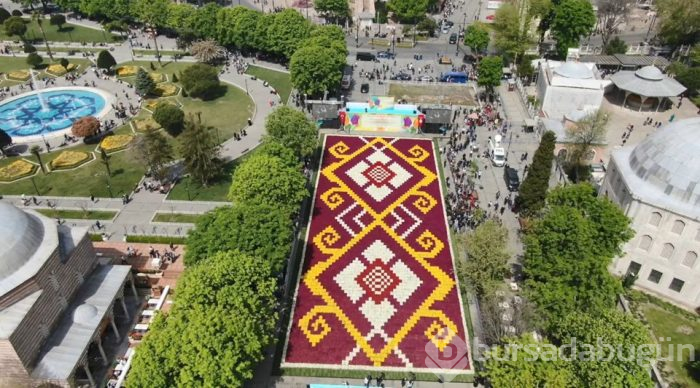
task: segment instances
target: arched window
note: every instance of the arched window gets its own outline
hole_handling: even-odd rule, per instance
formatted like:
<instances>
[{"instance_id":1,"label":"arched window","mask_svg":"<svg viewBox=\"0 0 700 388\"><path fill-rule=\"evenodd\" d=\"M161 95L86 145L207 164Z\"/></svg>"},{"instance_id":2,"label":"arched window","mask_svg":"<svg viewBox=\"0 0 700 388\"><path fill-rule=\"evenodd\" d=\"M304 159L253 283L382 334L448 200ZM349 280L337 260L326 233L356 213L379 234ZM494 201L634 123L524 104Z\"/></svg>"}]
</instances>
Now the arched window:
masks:
<instances>
[{"instance_id":1,"label":"arched window","mask_svg":"<svg viewBox=\"0 0 700 388\"><path fill-rule=\"evenodd\" d=\"M671 257L675 249L673 245L669 243L665 243L663 247L661 252L661 256L668 259L669 258Z\"/></svg>"},{"instance_id":2,"label":"arched window","mask_svg":"<svg viewBox=\"0 0 700 388\"><path fill-rule=\"evenodd\" d=\"M645 235L640 238L639 248L646 251L649 251L651 247L653 239L649 235Z\"/></svg>"},{"instance_id":3,"label":"arched window","mask_svg":"<svg viewBox=\"0 0 700 388\"><path fill-rule=\"evenodd\" d=\"M683 265L687 267L693 268L696 262L698 257L696 253L692 251L688 251L690 252L687 252L682 262Z\"/></svg>"},{"instance_id":4,"label":"arched window","mask_svg":"<svg viewBox=\"0 0 700 388\"><path fill-rule=\"evenodd\" d=\"M657 212L652 212L649 219L649 224L653 225L654 226L659 226L662 217L661 213Z\"/></svg>"},{"instance_id":5,"label":"arched window","mask_svg":"<svg viewBox=\"0 0 700 388\"><path fill-rule=\"evenodd\" d=\"M672 232L679 235L682 234L683 231L685 227L685 222L684 222L680 220L676 220L673 225Z\"/></svg>"}]
</instances>

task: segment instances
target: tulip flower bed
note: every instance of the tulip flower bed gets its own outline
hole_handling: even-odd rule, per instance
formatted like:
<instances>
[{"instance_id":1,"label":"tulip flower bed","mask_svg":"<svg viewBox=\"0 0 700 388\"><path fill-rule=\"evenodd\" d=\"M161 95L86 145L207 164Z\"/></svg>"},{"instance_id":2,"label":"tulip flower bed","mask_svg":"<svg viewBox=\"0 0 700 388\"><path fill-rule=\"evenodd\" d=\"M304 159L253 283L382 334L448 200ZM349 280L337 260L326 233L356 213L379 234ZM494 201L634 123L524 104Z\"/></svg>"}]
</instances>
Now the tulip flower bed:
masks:
<instances>
[{"instance_id":1,"label":"tulip flower bed","mask_svg":"<svg viewBox=\"0 0 700 388\"><path fill-rule=\"evenodd\" d=\"M9 182L26 177L35 173L38 168L38 166L23 159L20 159L15 161L4 167L0 168L0 181L5 182Z\"/></svg>"},{"instance_id":2,"label":"tulip flower bed","mask_svg":"<svg viewBox=\"0 0 700 388\"><path fill-rule=\"evenodd\" d=\"M49 163L51 168L55 170L62 169L68 169L80 166L82 164L92 159L92 154L86 152L74 151L64 151Z\"/></svg>"}]
</instances>

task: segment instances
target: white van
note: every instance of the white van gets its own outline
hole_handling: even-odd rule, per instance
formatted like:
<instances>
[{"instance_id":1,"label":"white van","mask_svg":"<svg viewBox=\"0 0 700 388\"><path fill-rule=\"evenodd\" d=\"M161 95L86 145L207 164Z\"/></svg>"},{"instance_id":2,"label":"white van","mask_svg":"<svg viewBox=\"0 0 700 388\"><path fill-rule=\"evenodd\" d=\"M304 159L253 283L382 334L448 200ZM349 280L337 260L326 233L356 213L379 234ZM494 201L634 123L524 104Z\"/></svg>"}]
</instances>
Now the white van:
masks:
<instances>
[{"instance_id":1,"label":"white van","mask_svg":"<svg viewBox=\"0 0 700 388\"><path fill-rule=\"evenodd\" d=\"M505 165L506 157L506 153L504 148L502 147L501 142L502 137L500 135L496 135L493 139L489 140L489 155L493 165L497 167L501 167Z\"/></svg>"}]
</instances>

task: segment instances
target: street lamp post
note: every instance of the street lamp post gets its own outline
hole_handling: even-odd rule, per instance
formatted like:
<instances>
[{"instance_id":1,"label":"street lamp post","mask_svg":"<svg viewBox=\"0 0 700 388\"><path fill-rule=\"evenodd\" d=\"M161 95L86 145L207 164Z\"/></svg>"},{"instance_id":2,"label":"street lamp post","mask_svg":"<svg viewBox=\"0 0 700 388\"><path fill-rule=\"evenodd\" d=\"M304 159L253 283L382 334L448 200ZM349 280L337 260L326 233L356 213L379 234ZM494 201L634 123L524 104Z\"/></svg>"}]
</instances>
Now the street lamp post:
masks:
<instances>
[{"instance_id":1,"label":"street lamp post","mask_svg":"<svg viewBox=\"0 0 700 388\"><path fill-rule=\"evenodd\" d=\"M185 180L185 185L188 201L191 201L191 199L189 187L189 178Z\"/></svg>"},{"instance_id":2,"label":"street lamp post","mask_svg":"<svg viewBox=\"0 0 700 388\"><path fill-rule=\"evenodd\" d=\"M247 82L247 78L244 78L246 93L248 96L249 94L249 92Z\"/></svg>"}]
</instances>

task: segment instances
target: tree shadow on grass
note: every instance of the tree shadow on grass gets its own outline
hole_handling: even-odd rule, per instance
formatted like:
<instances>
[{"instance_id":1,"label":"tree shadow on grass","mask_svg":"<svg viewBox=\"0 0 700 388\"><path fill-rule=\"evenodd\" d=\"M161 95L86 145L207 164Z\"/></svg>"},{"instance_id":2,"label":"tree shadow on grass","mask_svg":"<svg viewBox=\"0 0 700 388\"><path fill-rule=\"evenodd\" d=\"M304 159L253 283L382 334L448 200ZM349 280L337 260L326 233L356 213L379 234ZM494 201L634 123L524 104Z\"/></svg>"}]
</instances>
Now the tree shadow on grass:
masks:
<instances>
[{"instance_id":1,"label":"tree shadow on grass","mask_svg":"<svg viewBox=\"0 0 700 388\"><path fill-rule=\"evenodd\" d=\"M695 382L700 382L700 360L697 360L693 361L688 361L683 364L683 366L691 377Z\"/></svg>"}]
</instances>

